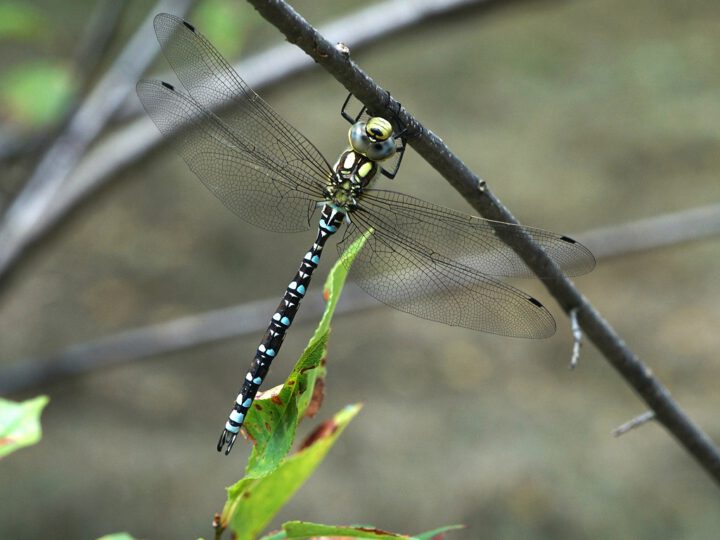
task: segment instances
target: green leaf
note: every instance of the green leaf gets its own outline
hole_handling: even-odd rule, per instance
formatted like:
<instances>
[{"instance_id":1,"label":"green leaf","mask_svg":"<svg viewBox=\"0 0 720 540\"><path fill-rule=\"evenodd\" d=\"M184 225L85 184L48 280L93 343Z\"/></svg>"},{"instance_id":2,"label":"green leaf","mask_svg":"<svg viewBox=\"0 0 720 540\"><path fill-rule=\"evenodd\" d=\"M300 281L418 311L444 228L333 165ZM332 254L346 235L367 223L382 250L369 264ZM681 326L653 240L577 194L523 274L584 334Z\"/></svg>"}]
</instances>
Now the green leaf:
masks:
<instances>
[{"instance_id":1,"label":"green leaf","mask_svg":"<svg viewBox=\"0 0 720 540\"><path fill-rule=\"evenodd\" d=\"M356 404L343 409L333 419L322 424L310 444L295 454L288 457L271 473L261 478L245 477L228 489L228 499L223 510L221 521L224 527L229 525L235 533L237 540L254 540L282 507L294 494L320 463L348 424L360 410L361 406Z\"/></svg>"},{"instance_id":2,"label":"green leaf","mask_svg":"<svg viewBox=\"0 0 720 540\"><path fill-rule=\"evenodd\" d=\"M288 539L298 539L319 536L339 536L356 538L377 539L410 539L408 536L380 530L370 526L359 525L339 526L326 525L314 523L298 521L284 523L282 528L286 531Z\"/></svg>"},{"instance_id":3,"label":"green leaf","mask_svg":"<svg viewBox=\"0 0 720 540\"><path fill-rule=\"evenodd\" d=\"M242 47L247 31L248 14L243 6L235 0L206 0L197 7L193 20L205 35L218 49L226 57L233 57L238 55Z\"/></svg>"},{"instance_id":4,"label":"green leaf","mask_svg":"<svg viewBox=\"0 0 720 540\"><path fill-rule=\"evenodd\" d=\"M283 523L283 529L286 533L286 539L299 539L313 537L344 537L374 539L385 539L428 540L439 539L444 532L463 528L463 526L457 525L446 526L424 533L411 536L380 530L371 526L356 525L342 526L333 526L307 522L295 521Z\"/></svg>"},{"instance_id":5,"label":"green leaf","mask_svg":"<svg viewBox=\"0 0 720 540\"><path fill-rule=\"evenodd\" d=\"M28 64L24 64L16 67L5 74L0 84L0 98L3 102L3 106L14 120L23 124L36 127L51 123L57 119L68 103L73 88L72 79L69 71L65 67L44 61Z\"/></svg>"},{"instance_id":6,"label":"green leaf","mask_svg":"<svg viewBox=\"0 0 720 540\"><path fill-rule=\"evenodd\" d=\"M287 535L285 531L277 531L264 536L259 540L283 540L287 539Z\"/></svg>"},{"instance_id":7,"label":"green leaf","mask_svg":"<svg viewBox=\"0 0 720 540\"><path fill-rule=\"evenodd\" d=\"M5 39L34 38L43 28L43 19L40 12L37 8L26 3L15 2L0 3L0 39Z\"/></svg>"},{"instance_id":8,"label":"green leaf","mask_svg":"<svg viewBox=\"0 0 720 540\"><path fill-rule=\"evenodd\" d=\"M37 443L41 438L40 414L50 399L46 396L40 396L21 403L14 402L0 398L0 458L5 456L23 447Z\"/></svg>"},{"instance_id":9,"label":"green leaf","mask_svg":"<svg viewBox=\"0 0 720 540\"><path fill-rule=\"evenodd\" d=\"M313 397L318 381L324 380L326 372L324 360L327 356L327 343L330 331L330 323L346 279L349 268L353 260L366 241L367 236L363 236L354 242L332 268L326 281L323 293L327 303L322 319L303 353L280 391L273 390L259 394L247 416L245 427L255 444L247 465L246 474L255 478L263 476L274 470L290 450L295 437L297 425L306 413Z\"/></svg>"},{"instance_id":10,"label":"green leaf","mask_svg":"<svg viewBox=\"0 0 720 540\"><path fill-rule=\"evenodd\" d=\"M136 540L133 536L125 532L119 533L113 533L102 537L97 540Z\"/></svg>"}]
</instances>

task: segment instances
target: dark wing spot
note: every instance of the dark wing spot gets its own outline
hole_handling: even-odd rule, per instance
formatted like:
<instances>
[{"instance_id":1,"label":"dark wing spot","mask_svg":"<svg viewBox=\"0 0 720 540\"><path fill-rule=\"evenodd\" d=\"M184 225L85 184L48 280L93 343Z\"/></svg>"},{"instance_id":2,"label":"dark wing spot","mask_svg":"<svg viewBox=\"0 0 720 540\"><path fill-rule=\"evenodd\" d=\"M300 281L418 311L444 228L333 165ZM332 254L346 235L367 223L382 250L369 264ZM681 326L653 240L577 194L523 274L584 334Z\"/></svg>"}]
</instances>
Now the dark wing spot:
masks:
<instances>
[{"instance_id":1,"label":"dark wing spot","mask_svg":"<svg viewBox=\"0 0 720 540\"><path fill-rule=\"evenodd\" d=\"M527 299L533 304L540 308L541 308L545 307L536 299L532 297L528 297Z\"/></svg>"},{"instance_id":2,"label":"dark wing spot","mask_svg":"<svg viewBox=\"0 0 720 540\"><path fill-rule=\"evenodd\" d=\"M573 239L569 237L565 236L561 236L560 239L568 243L572 244L576 244L577 242Z\"/></svg>"},{"instance_id":3,"label":"dark wing spot","mask_svg":"<svg viewBox=\"0 0 720 540\"><path fill-rule=\"evenodd\" d=\"M161 80L161 85L169 89L170 90L174 91L175 90L174 86L166 82L162 81Z\"/></svg>"},{"instance_id":4,"label":"dark wing spot","mask_svg":"<svg viewBox=\"0 0 720 540\"><path fill-rule=\"evenodd\" d=\"M186 21L183 21L183 25L193 32L195 32L195 27Z\"/></svg>"}]
</instances>

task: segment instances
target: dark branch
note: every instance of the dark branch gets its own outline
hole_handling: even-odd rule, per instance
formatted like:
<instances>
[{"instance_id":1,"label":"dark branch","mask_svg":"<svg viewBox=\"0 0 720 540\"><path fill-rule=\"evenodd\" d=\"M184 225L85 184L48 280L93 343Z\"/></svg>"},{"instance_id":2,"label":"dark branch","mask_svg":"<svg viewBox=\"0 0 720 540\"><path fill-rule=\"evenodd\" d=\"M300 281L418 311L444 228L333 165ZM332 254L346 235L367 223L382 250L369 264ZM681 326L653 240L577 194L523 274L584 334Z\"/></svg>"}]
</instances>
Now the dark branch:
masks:
<instances>
[{"instance_id":1,"label":"dark branch","mask_svg":"<svg viewBox=\"0 0 720 540\"><path fill-rule=\"evenodd\" d=\"M513 215L487 187L435 134L428 130L349 58L338 50L287 4L280 0L248 0L263 17L279 29L291 43L296 44L330 73L374 113L396 119L407 128L411 146L434 168L485 218L503 222L518 223ZM654 412L657 419L700 464L720 485L720 454L709 437L691 420L671 397L669 391L653 376L651 371L625 344L618 335L556 265L529 236L502 237L536 274L551 277L542 281L566 313L576 307L579 321L585 333L611 364Z\"/></svg>"}]
</instances>

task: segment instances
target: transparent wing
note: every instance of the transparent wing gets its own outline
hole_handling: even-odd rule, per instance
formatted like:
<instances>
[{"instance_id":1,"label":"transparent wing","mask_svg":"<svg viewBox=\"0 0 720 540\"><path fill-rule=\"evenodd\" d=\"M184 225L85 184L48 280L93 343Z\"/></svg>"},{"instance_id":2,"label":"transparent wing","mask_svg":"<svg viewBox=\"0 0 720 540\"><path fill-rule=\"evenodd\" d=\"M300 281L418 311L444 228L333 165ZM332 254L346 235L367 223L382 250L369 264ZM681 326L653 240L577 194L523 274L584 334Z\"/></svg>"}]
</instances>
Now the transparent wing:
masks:
<instances>
[{"instance_id":1,"label":"transparent wing","mask_svg":"<svg viewBox=\"0 0 720 540\"><path fill-rule=\"evenodd\" d=\"M317 201L322 200L322 182L299 181L292 168L275 156L269 156L242 133L233 132L212 113L187 96L175 90L171 85L157 81L140 81L137 86L137 93L145 109L160 131L166 135L177 135L176 146L189 167L200 179L228 208L253 225L277 232L294 232L308 229ZM178 128L190 122L194 124L193 128L178 133Z\"/></svg>"},{"instance_id":2,"label":"transparent wing","mask_svg":"<svg viewBox=\"0 0 720 540\"><path fill-rule=\"evenodd\" d=\"M384 232L390 242L393 237L399 242L409 242L415 245L430 257L436 254L487 275L502 277L536 277L519 256L497 236L495 226L511 236L529 234L568 275L580 275L591 271L595 265L595 260L591 252L583 245L568 237L540 229L486 220L443 207L400 193L381 190L369 190L363 194L358 211L351 216L361 215L363 221L376 230Z\"/></svg>"},{"instance_id":3,"label":"transparent wing","mask_svg":"<svg viewBox=\"0 0 720 540\"><path fill-rule=\"evenodd\" d=\"M422 318L480 331L515 337L542 338L552 335L555 331L554 318L538 301L519 290L436 253L428 252L424 246L394 231L379 227L375 228L365 212L359 211L352 215L352 220L337 248L342 252L359 236L372 229L367 241L352 264L351 273L358 284L369 294L387 305Z\"/></svg>"},{"instance_id":4,"label":"transparent wing","mask_svg":"<svg viewBox=\"0 0 720 540\"><path fill-rule=\"evenodd\" d=\"M241 134L260 151L281 161L289 174L295 175L298 183L316 183L319 179L323 186L333 170L316 147L297 130L281 117L264 101L257 95L205 37L190 24L175 16L167 14L158 14L154 20L155 32L164 54L184 88L199 105L214 112L226 126L234 132ZM216 108L221 103L226 106Z\"/></svg>"}]
</instances>

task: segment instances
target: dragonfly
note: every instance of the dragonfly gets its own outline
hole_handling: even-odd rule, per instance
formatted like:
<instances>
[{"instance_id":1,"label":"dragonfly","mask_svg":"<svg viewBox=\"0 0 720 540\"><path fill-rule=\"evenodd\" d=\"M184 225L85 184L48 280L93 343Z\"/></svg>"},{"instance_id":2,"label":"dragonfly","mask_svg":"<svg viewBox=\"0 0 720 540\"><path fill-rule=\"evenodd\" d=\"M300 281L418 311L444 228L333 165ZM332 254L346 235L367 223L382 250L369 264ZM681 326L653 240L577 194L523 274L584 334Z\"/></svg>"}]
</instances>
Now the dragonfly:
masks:
<instances>
[{"instance_id":1,"label":"dragonfly","mask_svg":"<svg viewBox=\"0 0 720 540\"><path fill-rule=\"evenodd\" d=\"M500 239L499 230L505 237L530 235L569 276L587 273L596 265L592 252L572 238L544 230L475 217L397 192L373 187L380 177L394 178L406 149L402 130L386 118L370 115L364 108L355 116L346 111L349 95L340 112L351 124L348 135L349 144L332 167L315 146L257 95L205 37L191 24L171 14L158 14L154 20L155 33L165 57L177 75L183 90L163 81L140 80L136 90L145 110L164 136L174 136L176 149L196 176L224 205L248 223L271 231L288 233L309 230L319 209L316 238L304 256L269 323L219 438L216 450L230 454L245 419L296 314L329 238L338 233L337 251L341 254L361 236L367 238L352 264L351 273L356 283L374 298L394 308L425 319L479 331L515 337L546 338L555 332L555 320L541 302L502 280L508 278L535 276L521 258ZM226 103L230 107L216 108L216 103ZM192 129L182 130L190 122Z\"/></svg>"}]
</instances>

